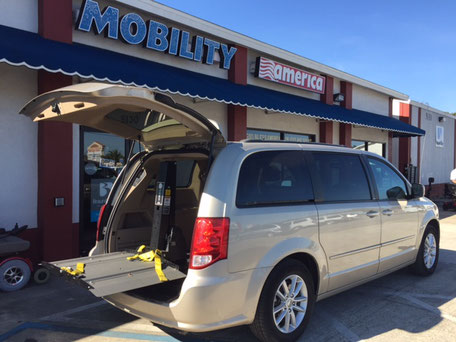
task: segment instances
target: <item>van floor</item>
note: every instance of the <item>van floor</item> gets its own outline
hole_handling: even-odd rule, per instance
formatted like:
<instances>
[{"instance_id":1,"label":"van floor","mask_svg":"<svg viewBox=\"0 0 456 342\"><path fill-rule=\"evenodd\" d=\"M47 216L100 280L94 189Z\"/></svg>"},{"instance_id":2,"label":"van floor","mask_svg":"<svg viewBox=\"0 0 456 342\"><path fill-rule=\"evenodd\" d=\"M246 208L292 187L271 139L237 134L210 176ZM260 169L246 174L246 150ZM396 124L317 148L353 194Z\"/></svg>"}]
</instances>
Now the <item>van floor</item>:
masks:
<instances>
[{"instance_id":1,"label":"van floor","mask_svg":"<svg viewBox=\"0 0 456 342\"><path fill-rule=\"evenodd\" d=\"M178 298L185 278L176 280L163 282L162 283L133 290L126 292L127 294L137 298L154 302L159 303L168 303Z\"/></svg>"}]
</instances>

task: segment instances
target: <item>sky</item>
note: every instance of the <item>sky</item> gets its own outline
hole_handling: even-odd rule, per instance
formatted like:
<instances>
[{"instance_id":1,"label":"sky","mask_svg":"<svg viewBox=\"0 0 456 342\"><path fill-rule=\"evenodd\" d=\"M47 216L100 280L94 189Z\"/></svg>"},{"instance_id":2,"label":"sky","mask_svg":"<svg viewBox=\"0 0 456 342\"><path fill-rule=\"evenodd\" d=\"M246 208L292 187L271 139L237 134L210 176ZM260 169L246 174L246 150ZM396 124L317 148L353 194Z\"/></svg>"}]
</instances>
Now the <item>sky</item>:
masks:
<instances>
[{"instance_id":1,"label":"sky","mask_svg":"<svg viewBox=\"0 0 456 342\"><path fill-rule=\"evenodd\" d=\"M370 81L406 94L413 100L427 104L443 111L456 112L456 0L425 1L421 0L363 0L329 1L287 0L276 1L266 0L232 0L228 1L200 0L195 1L181 0L159 0L158 2L251 37Z\"/></svg>"}]
</instances>

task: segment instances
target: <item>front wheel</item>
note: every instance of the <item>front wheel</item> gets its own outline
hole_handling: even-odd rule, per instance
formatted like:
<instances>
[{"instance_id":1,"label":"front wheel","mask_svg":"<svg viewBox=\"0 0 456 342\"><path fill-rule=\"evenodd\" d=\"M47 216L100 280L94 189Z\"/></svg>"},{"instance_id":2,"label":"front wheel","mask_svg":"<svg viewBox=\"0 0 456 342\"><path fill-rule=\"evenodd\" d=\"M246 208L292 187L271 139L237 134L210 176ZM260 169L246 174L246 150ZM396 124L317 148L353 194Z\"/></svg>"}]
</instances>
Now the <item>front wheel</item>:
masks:
<instances>
[{"instance_id":1,"label":"front wheel","mask_svg":"<svg viewBox=\"0 0 456 342\"><path fill-rule=\"evenodd\" d=\"M430 224L425 230L415 263L412 266L412 270L417 274L423 276L427 276L433 274L437 266L439 257L439 236L437 228Z\"/></svg>"},{"instance_id":2,"label":"front wheel","mask_svg":"<svg viewBox=\"0 0 456 342\"><path fill-rule=\"evenodd\" d=\"M309 321L310 317L316 298L313 281L311 276L305 265L295 260L285 260L274 269L269 276L264 286L258 305L255 319L250 327L254 335L263 342L289 341L295 341L304 331Z\"/></svg>"}]
</instances>

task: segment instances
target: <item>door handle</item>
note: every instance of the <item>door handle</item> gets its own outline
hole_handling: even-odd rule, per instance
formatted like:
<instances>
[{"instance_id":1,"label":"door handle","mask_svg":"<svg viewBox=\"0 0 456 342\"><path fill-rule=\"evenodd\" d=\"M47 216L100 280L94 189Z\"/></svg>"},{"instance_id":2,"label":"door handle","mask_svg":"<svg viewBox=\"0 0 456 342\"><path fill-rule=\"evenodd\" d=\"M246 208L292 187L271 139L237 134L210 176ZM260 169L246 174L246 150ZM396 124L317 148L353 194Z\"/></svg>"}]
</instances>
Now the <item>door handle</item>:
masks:
<instances>
[{"instance_id":1,"label":"door handle","mask_svg":"<svg viewBox=\"0 0 456 342\"><path fill-rule=\"evenodd\" d=\"M367 216L371 218L375 217L379 215L379 212L377 211L370 211L366 213Z\"/></svg>"},{"instance_id":2,"label":"door handle","mask_svg":"<svg viewBox=\"0 0 456 342\"><path fill-rule=\"evenodd\" d=\"M382 211L383 214L389 216L393 215L393 211L390 209L386 209Z\"/></svg>"}]
</instances>

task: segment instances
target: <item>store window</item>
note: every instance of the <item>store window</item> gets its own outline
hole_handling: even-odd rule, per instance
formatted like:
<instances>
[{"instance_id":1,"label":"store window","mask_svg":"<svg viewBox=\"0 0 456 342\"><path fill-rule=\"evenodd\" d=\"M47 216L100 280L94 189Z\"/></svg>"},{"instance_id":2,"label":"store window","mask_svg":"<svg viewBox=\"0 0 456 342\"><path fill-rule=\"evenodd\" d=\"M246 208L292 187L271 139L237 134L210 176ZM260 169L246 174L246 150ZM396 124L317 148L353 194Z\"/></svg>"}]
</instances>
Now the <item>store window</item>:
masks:
<instances>
[{"instance_id":1,"label":"store window","mask_svg":"<svg viewBox=\"0 0 456 342\"><path fill-rule=\"evenodd\" d=\"M279 140L285 141L298 142L302 143L311 142L315 142L315 135L301 134L285 132L278 131L274 131L251 129L247 129L247 139L252 140L269 140L276 141L274 140L281 141Z\"/></svg>"},{"instance_id":2,"label":"store window","mask_svg":"<svg viewBox=\"0 0 456 342\"><path fill-rule=\"evenodd\" d=\"M386 157L386 145L385 143L381 143L368 141L352 140L352 148L354 149L371 152L383 157Z\"/></svg>"},{"instance_id":3,"label":"store window","mask_svg":"<svg viewBox=\"0 0 456 342\"><path fill-rule=\"evenodd\" d=\"M116 178L125 164L129 149L129 143L124 139L114 135L98 131L81 126L81 140L80 144L81 152L80 158L81 162L80 177L81 190L80 195L80 254L85 256L94 244L96 233L96 227L100 209L105 202Z\"/></svg>"}]
</instances>

